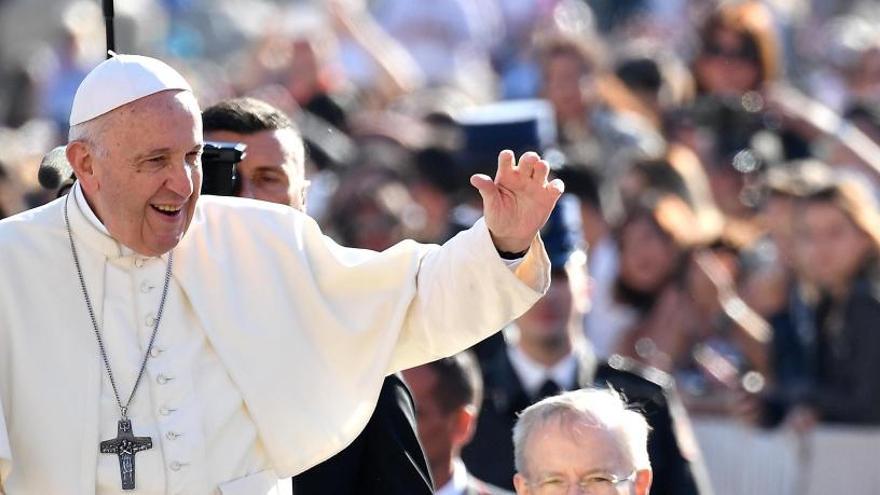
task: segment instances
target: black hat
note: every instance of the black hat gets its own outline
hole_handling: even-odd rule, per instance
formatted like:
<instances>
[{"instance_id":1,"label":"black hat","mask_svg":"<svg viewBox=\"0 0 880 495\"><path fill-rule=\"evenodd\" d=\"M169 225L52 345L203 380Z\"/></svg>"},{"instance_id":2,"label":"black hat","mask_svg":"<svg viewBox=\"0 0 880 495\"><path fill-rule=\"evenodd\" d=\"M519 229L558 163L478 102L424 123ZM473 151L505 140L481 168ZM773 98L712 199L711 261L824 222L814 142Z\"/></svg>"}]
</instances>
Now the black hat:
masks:
<instances>
[{"instance_id":1,"label":"black hat","mask_svg":"<svg viewBox=\"0 0 880 495\"><path fill-rule=\"evenodd\" d=\"M485 173L493 176L496 167L498 152L510 148L517 156L528 151L542 152L556 144L555 116L551 105L543 100L515 100L474 107L461 112L454 116L463 133L463 147L460 158L460 165L472 173Z\"/></svg>"}]
</instances>

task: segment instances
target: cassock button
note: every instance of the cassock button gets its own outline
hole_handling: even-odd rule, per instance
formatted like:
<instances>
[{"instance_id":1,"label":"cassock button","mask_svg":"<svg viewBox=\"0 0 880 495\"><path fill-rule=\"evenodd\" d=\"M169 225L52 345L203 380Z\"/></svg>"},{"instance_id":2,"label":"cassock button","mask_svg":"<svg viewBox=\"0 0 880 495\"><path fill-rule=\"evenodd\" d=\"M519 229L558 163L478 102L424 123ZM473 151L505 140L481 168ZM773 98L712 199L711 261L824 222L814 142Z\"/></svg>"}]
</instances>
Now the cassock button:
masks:
<instances>
[{"instance_id":1,"label":"cassock button","mask_svg":"<svg viewBox=\"0 0 880 495\"><path fill-rule=\"evenodd\" d=\"M142 293L148 293L153 289L156 287L146 281L143 281L140 286L140 289Z\"/></svg>"},{"instance_id":2,"label":"cassock button","mask_svg":"<svg viewBox=\"0 0 880 495\"><path fill-rule=\"evenodd\" d=\"M175 440L181 436L182 435L171 431L168 431L165 436L166 436L167 439L172 441Z\"/></svg>"},{"instance_id":3,"label":"cassock button","mask_svg":"<svg viewBox=\"0 0 880 495\"><path fill-rule=\"evenodd\" d=\"M145 325L148 327L152 327L156 324L156 320L155 316L151 313L145 319Z\"/></svg>"},{"instance_id":4,"label":"cassock button","mask_svg":"<svg viewBox=\"0 0 880 495\"><path fill-rule=\"evenodd\" d=\"M160 415L165 416L169 416L172 412L176 411L176 409L170 408L164 406L160 408L159 413Z\"/></svg>"},{"instance_id":5,"label":"cassock button","mask_svg":"<svg viewBox=\"0 0 880 495\"><path fill-rule=\"evenodd\" d=\"M164 351L159 348L155 346L151 349L150 354L151 358L158 358L161 354Z\"/></svg>"},{"instance_id":6,"label":"cassock button","mask_svg":"<svg viewBox=\"0 0 880 495\"><path fill-rule=\"evenodd\" d=\"M183 463L176 461L172 461L169 466L171 470L176 472L181 470L186 464L187 463Z\"/></svg>"},{"instance_id":7,"label":"cassock button","mask_svg":"<svg viewBox=\"0 0 880 495\"><path fill-rule=\"evenodd\" d=\"M170 377L163 374L161 374L156 378L157 384L158 382L161 386L167 383L172 380L173 380L173 377Z\"/></svg>"}]
</instances>

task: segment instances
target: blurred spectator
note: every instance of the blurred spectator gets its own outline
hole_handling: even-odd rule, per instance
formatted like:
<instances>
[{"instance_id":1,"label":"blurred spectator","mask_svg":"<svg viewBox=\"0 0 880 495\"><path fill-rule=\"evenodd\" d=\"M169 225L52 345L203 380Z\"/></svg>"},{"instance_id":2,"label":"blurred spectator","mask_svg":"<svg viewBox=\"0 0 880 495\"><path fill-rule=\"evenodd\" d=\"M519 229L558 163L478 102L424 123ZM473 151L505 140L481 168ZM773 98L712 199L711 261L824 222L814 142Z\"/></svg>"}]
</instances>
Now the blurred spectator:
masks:
<instances>
[{"instance_id":1,"label":"blurred spectator","mask_svg":"<svg viewBox=\"0 0 880 495\"><path fill-rule=\"evenodd\" d=\"M542 64L542 95L552 104L556 117L560 144L573 161L598 170L612 179L623 164L634 157L654 156L662 151L663 142L654 124L646 119L651 113L618 79L606 70L605 54L600 39L586 40L564 35L548 36L539 46L538 57Z\"/></svg>"},{"instance_id":2,"label":"blurred spectator","mask_svg":"<svg viewBox=\"0 0 880 495\"><path fill-rule=\"evenodd\" d=\"M329 206L330 216L326 219L329 232L336 236L340 243L349 246L375 250L383 250L419 231L423 224L424 217L421 209L414 201L401 177L388 168L363 166L350 172L343 177Z\"/></svg>"},{"instance_id":3,"label":"blurred spectator","mask_svg":"<svg viewBox=\"0 0 880 495\"><path fill-rule=\"evenodd\" d=\"M40 115L48 118L56 124L61 135L66 134L72 101L77 88L88 71L102 59L99 41L102 37L102 15L96 3L85 1L77 1L69 4L62 14L62 20L57 39L52 48L35 61L32 70L37 73Z\"/></svg>"},{"instance_id":4,"label":"blurred spectator","mask_svg":"<svg viewBox=\"0 0 880 495\"><path fill-rule=\"evenodd\" d=\"M503 495L509 492L480 481L469 473L460 457L461 450L470 440L474 432L482 396L482 381L479 368L473 356L467 352L402 372L411 389L416 405L419 436L431 468L437 495Z\"/></svg>"},{"instance_id":5,"label":"blurred spectator","mask_svg":"<svg viewBox=\"0 0 880 495\"><path fill-rule=\"evenodd\" d=\"M488 101L495 98L493 89L495 76L490 65L490 52L502 35L500 14L494 1L484 0L438 0L428 3L403 0L381 0L372 8L380 25L406 48L417 62L429 86L450 85L459 88L479 101Z\"/></svg>"},{"instance_id":6,"label":"blurred spectator","mask_svg":"<svg viewBox=\"0 0 880 495\"><path fill-rule=\"evenodd\" d=\"M613 319L619 322L620 327L604 329L606 346L615 352L637 357L654 366L670 371L685 358L689 343L694 337L693 314L689 313L691 306L687 301L685 276L690 253L699 240L695 231L696 217L684 201L673 196L666 195L658 198L645 197L641 204L631 208L616 233L620 252L620 267L614 290L616 304L610 309L621 316Z\"/></svg>"},{"instance_id":7,"label":"blurred spectator","mask_svg":"<svg viewBox=\"0 0 880 495\"><path fill-rule=\"evenodd\" d=\"M722 5L704 24L701 31L701 49L694 63L694 73L699 94L720 97L739 97L749 91L758 91L781 76L779 44L770 10L759 1L748 0L741 2L733 2Z\"/></svg>"},{"instance_id":8,"label":"blurred spectator","mask_svg":"<svg viewBox=\"0 0 880 495\"><path fill-rule=\"evenodd\" d=\"M516 454L516 466L515 487L518 495L542 494L597 493L640 495L648 495L652 481L652 469L646 446L650 429L643 415L636 411L630 410L620 395L611 390L583 389L547 398L524 410L513 430Z\"/></svg>"},{"instance_id":9,"label":"blurred spectator","mask_svg":"<svg viewBox=\"0 0 880 495\"><path fill-rule=\"evenodd\" d=\"M880 359L880 343L873 325L880 315L880 301L876 292L878 248L880 244L880 216L874 191L855 177L843 177L805 197L799 204L795 214L796 240L795 256L798 270L818 291L815 314L815 335L804 352L806 377L810 386L781 391L793 406L786 419L787 423L798 430L809 428L817 421L854 424L880 424L880 389L874 379Z\"/></svg>"}]
</instances>

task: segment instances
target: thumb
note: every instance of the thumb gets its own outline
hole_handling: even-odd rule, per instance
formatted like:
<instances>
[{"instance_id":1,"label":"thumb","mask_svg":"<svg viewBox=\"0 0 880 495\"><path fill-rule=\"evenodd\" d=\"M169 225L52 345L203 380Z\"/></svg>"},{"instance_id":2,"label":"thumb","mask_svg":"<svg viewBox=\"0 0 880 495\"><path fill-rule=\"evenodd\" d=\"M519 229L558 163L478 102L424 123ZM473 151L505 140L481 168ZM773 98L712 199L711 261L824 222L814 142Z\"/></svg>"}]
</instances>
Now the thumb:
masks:
<instances>
[{"instance_id":1,"label":"thumb","mask_svg":"<svg viewBox=\"0 0 880 495\"><path fill-rule=\"evenodd\" d=\"M498 194L498 190L493 180L488 176L484 174L476 174L470 177L470 184L477 189L482 197L485 204L493 201Z\"/></svg>"}]
</instances>

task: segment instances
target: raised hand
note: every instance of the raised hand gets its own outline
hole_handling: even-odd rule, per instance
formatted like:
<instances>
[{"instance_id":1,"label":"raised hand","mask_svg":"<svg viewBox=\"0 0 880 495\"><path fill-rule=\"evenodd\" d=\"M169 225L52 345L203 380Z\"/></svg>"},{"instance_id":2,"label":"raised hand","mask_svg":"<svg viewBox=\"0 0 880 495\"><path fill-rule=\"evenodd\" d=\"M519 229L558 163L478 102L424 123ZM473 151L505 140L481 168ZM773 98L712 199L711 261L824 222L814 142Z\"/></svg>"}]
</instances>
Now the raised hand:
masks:
<instances>
[{"instance_id":1,"label":"raised hand","mask_svg":"<svg viewBox=\"0 0 880 495\"><path fill-rule=\"evenodd\" d=\"M534 152L529 152L522 155L517 166L513 152L506 150L499 154L498 167L494 181L485 174L477 174L471 177L471 184L479 190L483 200L485 221L497 249L504 252L517 253L525 251L547 220L555 205L564 190L564 183L558 179L548 182L549 165Z\"/></svg>"}]
</instances>

